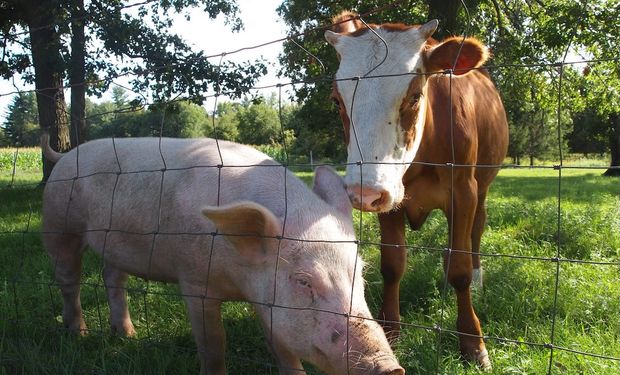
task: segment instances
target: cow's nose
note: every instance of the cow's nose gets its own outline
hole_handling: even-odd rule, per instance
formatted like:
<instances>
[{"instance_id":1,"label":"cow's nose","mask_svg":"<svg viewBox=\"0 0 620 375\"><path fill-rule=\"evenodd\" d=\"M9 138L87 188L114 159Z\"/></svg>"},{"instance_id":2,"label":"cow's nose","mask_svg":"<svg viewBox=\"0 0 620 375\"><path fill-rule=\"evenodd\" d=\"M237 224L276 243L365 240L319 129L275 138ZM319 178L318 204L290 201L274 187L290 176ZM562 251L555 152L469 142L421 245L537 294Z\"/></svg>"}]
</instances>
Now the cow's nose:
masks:
<instances>
[{"instance_id":1,"label":"cow's nose","mask_svg":"<svg viewBox=\"0 0 620 375\"><path fill-rule=\"evenodd\" d=\"M347 191L353 207L362 211L376 212L380 212L388 210L389 198L389 194L386 190L373 188L359 185L352 185L347 187Z\"/></svg>"}]
</instances>

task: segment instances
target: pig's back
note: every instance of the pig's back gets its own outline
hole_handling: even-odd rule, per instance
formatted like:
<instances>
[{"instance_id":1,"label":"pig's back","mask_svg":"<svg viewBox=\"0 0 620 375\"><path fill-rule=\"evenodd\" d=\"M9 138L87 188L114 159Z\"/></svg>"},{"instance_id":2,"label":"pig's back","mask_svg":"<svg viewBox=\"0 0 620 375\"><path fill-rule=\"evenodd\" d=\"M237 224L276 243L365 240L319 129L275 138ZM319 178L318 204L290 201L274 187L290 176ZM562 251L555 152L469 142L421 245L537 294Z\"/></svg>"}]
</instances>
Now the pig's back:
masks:
<instances>
[{"instance_id":1,"label":"pig's back","mask_svg":"<svg viewBox=\"0 0 620 375\"><path fill-rule=\"evenodd\" d=\"M180 270L193 269L197 275L204 271L214 225L202 215L202 208L247 200L262 204L280 218L295 211L299 204L314 206L319 199L296 177L281 165L253 148L228 142L205 139L177 139L140 138L136 139L106 139L90 142L64 156L54 168L44 192L43 217L43 233L74 233L84 238L85 242L116 266L132 274L165 281L177 281Z\"/></svg>"},{"instance_id":2,"label":"pig's back","mask_svg":"<svg viewBox=\"0 0 620 375\"><path fill-rule=\"evenodd\" d=\"M212 139L132 138L107 138L92 141L84 144L73 150L63 157L53 171L50 180L73 178L77 175L81 177L105 173L131 173L210 166L225 165L250 165L262 163L270 163L276 165L269 157L250 147L225 141L216 141ZM75 171L79 167L79 174Z\"/></svg>"},{"instance_id":3,"label":"pig's back","mask_svg":"<svg viewBox=\"0 0 620 375\"><path fill-rule=\"evenodd\" d=\"M202 207L222 205L242 200L250 200L268 207L276 216L281 217L297 203L307 204L309 200L317 199L300 180L278 163L262 153L250 147L229 142L208 139L134 138L99 139L85 144L65 155L54 168L46 188L44 211L61 212L68 206L67 213L75 231L111 229L141 233L166 232L191 232L209 230L200 212Z\"/></svg>"}]
</instances>

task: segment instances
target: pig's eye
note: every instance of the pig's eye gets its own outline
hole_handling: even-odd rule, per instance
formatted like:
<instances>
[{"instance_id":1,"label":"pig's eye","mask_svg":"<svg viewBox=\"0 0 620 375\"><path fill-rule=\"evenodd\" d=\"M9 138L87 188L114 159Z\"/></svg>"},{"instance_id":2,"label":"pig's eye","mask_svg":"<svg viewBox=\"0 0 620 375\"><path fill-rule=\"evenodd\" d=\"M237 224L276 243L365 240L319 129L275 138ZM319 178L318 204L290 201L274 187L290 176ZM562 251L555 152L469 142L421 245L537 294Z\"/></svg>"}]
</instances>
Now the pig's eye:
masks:
<instances>
[{"instance_id":1,"label":"pig's eye","mask_svg":"<svg viewBox=\"0 0 620 375\"><path fill-rule=\"evenodd\" d=\"M303 296L306 304L311 305L315 300L315 293L313 289L312 285L309 280L305 277L296 277L295 280L297 292L299 296Z\"/></svg>"},{"instance_id":2,"label":"pig's eye","mask_svg":"<svg viewBox=\"0 0 620 375\"><path fill-rule=\"evenodd\" d=\"M296 280L298 284L298 285L307 288L311 288L311 285L308 280L302 279L298 279Z\"/></svg>"}]
</instances>

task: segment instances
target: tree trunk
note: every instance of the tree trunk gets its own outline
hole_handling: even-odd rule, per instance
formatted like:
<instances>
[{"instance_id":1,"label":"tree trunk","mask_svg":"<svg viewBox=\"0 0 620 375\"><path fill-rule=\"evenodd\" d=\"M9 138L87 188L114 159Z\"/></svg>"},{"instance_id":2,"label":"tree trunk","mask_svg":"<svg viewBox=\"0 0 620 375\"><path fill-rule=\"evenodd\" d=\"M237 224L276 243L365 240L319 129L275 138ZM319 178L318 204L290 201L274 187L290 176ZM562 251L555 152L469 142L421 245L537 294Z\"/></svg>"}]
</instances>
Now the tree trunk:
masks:
<instances>
[{"instance_id":1,"label":"tree trunk","mask_svg":"<svg viewBox=\"0 0 620 375\"><path fill-rule=\"evenodd\" d=\"M428 0L429 10L429 19L437 19L439 22L438 30L435 32L434 37L439 40L443 39L445 37L455 35L462 35L466 31L462 29L457 19L458 14L462 6L461 0Z\"/></svg>"},{"instance_id":2,"label":"tree trunk","mask_svg":"<svg viewBox=\"0 0 620 375\"><path fill-rule=\"evenodd\" d=\"M72 32L71 45L71 61L69 82L71 87L71 107L70 111L71 125L71 146L72 148L86 141L87 133L86 135L85 106L86 85L85 78L85 45L84 22L85 24L84 0L72 0L71 16L72 20L71 25Z\"/></svg>"},{"instance_id":3,"label":"tree trunk","mask_svg":"<svg viewBox=\"0 0 620 375\"><path fill-rule=\"evenodd\" d=\"M611 161L610 166L615 168L608 168L603 175L608 176L620 176L620 113L615 113L610 116L610 123L611 129L609 133L609 137L611 156Z\"/></svg>"},{"instance_id":4,"label":"tree trunk","mask_svg":"<svg viewBox=\"0 0 620 375\"><path fill-rule=\"evenodd\" d=\"M35 86L37 93L37 99L40 127L49 132L50 136L51 147L58 151L64 151L70 149L70 141L63 87L63 63L60 51L60 44L59 35L53 26L57 21L55 16L57 11L51 2L40 2L36 0L24 1L30 33L32 57L35 74ZM43 182L47 181L53 167L52 163L43 158Z\"/></svg>"}]
</instances>

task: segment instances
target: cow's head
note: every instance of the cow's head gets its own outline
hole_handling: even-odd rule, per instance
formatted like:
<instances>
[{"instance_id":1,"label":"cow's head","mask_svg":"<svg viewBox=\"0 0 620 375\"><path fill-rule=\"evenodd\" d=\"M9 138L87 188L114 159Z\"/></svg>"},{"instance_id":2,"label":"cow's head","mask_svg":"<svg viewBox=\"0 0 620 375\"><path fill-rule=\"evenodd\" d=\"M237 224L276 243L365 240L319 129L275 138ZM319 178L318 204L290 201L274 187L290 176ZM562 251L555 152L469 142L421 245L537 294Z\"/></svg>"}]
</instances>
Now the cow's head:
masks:
<instances>
[{"instance_id":1,"label":"cow's head","mask_svg":"<svg viewBox=\"0 0 620 375\"><path fill-rule=\"evenodd\" d=\"M440 43L430 38L439 24L433 20L421 26L408 26L400 24L366 25L354 13L346 12L334 18L334 23L340 22L331 31L326 31L325 38L336 50L340 63L335 79L332 97L338 108L343 122L348 157L345 181L353 206L364 211L385 212L392 209L404 199L403 176L413 160L422 141L428 107L427 96L427 80L430 73L442 73L447 69L454 69L452 74L463 74L469 69L479 67L488 57L487 49L477 40L469 38L450 38ZM450 103L445 103L445 110L449 110Z\"/></svg>"}]
</instances>

